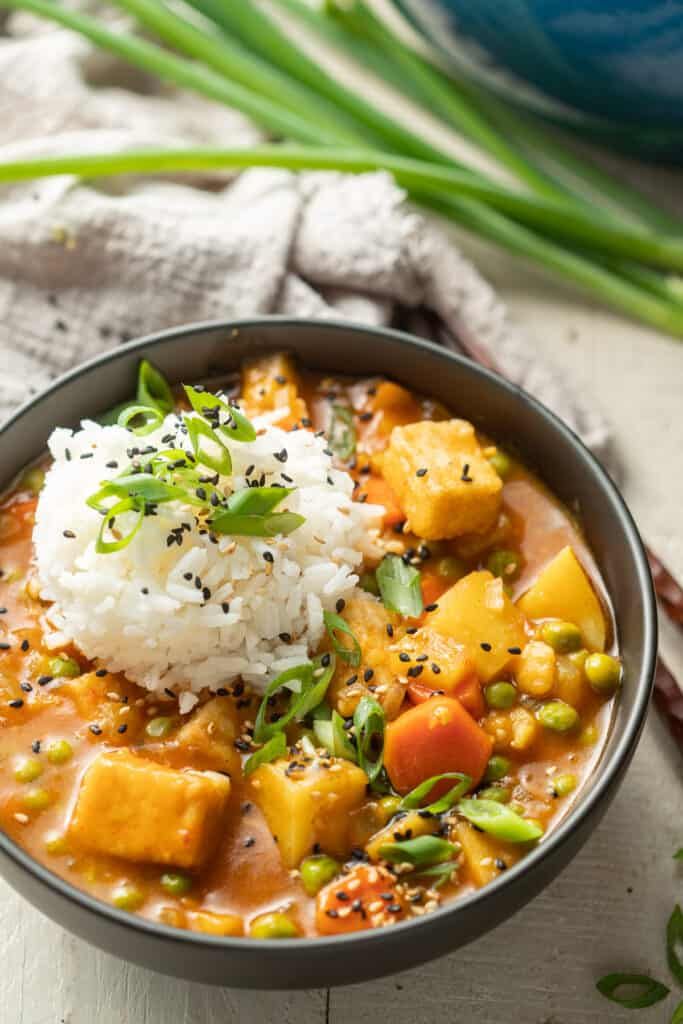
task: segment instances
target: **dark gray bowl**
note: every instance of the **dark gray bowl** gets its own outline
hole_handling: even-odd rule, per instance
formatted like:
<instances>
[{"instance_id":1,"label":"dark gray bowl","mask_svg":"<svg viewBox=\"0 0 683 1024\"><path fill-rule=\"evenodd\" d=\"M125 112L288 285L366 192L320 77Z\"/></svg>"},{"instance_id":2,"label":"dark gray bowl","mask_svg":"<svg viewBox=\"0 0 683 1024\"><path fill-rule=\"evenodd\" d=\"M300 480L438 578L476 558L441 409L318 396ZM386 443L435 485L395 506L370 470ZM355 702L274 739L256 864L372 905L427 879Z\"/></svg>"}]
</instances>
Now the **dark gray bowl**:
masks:
<instances>
[{"instance_id":1,"label":"dark gray bowl","mask_svg":"<svg viewBox=\"0 0 683 1024\"><path fill-rule=\"evenodd\" d=\"M383 373L441 401L501 442L512 440L522 456L563 500L582 510L586 533L613 599L625 669L625 682L604 754L575 807L533 852L486 888L423 917L382 930L341 937L280 942L215 937L172 929L131 915L99 901L61 880L0 833L0 868L8 881L38 908L66 928L111 953L162 972L203 982L249 988L305 988L357 982L413 966L462 946L501 922L534 897L571 859L597 825L624 776L646 716L656 659L656 612L648 563L634 523L613 483L572 432L535 400L491 373L433 345L399 333L331 322L264 319L231 323L212 323L169 330L124 346L76 369L18 411L0 432L3 485L41 452L54 425L73 426L84 416L94 416L133 395L139 358L147 355L173 382L202 380L236 369L242 357L262 350L287 349L297 352L303 364L325 371L364 374Z\"/></svg>"}]
</instances>

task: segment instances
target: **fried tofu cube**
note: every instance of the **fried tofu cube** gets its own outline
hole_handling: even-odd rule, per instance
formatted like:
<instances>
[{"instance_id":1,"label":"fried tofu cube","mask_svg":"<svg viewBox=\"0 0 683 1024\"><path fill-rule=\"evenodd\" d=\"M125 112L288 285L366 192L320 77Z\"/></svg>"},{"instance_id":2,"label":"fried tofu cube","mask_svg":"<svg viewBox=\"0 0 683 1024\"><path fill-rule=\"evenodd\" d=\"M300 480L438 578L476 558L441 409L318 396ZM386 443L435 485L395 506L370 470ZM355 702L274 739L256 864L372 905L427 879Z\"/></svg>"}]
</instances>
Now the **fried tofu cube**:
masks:
<instances>
[{"instance_id":1,"label":"fried tofu cube","mask_svg":"<svg viewBox=\"0 0 683 1024\"><path fill-rule=\"evenodd\" d=\"M288 869L296 868L304 857L310 853L316 844L324 851L334 856L344 857L348 852L351 813L359 809L365 798L367 777L360 768L348 761L336 759L306 763L302 760L280 759L257 768L249 782L250 794L264 815L269 828L277 842L283 864Z\"/></svg>"},{"instance_id":2,"label":"fried tofu cube","mask_svg":"<svg viewBox=\"0 0 683 1024\"><path fill-rule=\"evenodd\" d=\"M234 744L241 731L240 721L234 702L227 696L213 698L195 709L186 723L180 729L175 738L178 748L183 751L187 751L189 762L193 766L227 773L233 777L238 777L241 769L241 760Z\"/></svg>"},{"instance_id":3,"label":"fried tofu cube","mask_svg":"<svg viewBox=\"0 0 683 1024\"><path fill-rule=\"evenodd\" d=\"M199 868L214 850L222 825L231 787L228 777L216 773L173 769L140 757L126 750L103 753L93 761L83 777L69 828L69 835L84 848L135 862L145 862L189 868Z\"/></svg>"},{"instance_id":4,"label":"fried tofu cube","mask_svg":"<svg viewBox=\"0 0 683 1024\"><path fill-rule=\"evenodd\" d=\"M90 741L97 739L119 747L136 741L146 721L142 708L135 703L140 691L121 675L112 673L100 677L94 671L62 683L58 692L72 700L84 722L98 726L101 731L95 734L88 730L85 734ZM125 724L126 728L122 733L118 730Z\"/></svg>"},{"instance_id":5,"label":"fried tofu cube","mask_svg":"<svg viewBox=\"0 0 683 1024\"><path fill-rule=\"evenodd\" d=\"M490 530L496 522L501 503L502 481L483 455L472 424L462 420L426 421L395 428L392 432L389 445L382 458L382 473L396 494L413 533L428 540L442 540Z\"/></svg>"},{"instance_id":6,"label":"fried tofu cube","mask_svg":"<svg viewBox=\"0 0 683 1024\"><path fill-rule=\"evenodd\" d=\"M429 618L430 628L462 645L474 663L479 678L485 684L500 673L511 661L515 651L519 651L526 644L525 619L521 611L513 604L505 593L502 579L494 577L488 570L469 573L446 591L439 599L437 610Z\"/></svg>"},{"instance_id":7,"label":"fried tofu cube","mask_svg":"<svg viewBox=\"0 0 683 1024\"><path fill-rule=\"evenodd\" d=\"M293 360L290 356L284 353L275 353L256 357L245 362L242 367L241 394L241 405L246 415L251 416L275 412L281 413L281 417L276 420L276 424L285 430L309 416L306 404L300 393L300 384Z\"/></svg>"}]
</instances>

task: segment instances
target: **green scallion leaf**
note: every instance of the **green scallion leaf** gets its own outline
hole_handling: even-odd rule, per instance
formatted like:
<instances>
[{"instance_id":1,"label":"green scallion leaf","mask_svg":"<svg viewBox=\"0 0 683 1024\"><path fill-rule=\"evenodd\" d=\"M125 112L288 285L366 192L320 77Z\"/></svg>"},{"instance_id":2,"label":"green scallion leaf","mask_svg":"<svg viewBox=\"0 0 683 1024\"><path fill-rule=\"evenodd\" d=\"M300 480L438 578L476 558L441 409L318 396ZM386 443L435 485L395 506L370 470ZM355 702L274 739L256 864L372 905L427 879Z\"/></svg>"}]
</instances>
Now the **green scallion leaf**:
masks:
<instances>
[{"instance_id":1,"label":"green scallion leaf","mask_svg":"<svg viewBox=\"0 0 683 1024\"><path fill-rule=\"evenodd\" d=\"M335 658L331 655L323 655L313 661L288 669L271 682L265 692L255 720L254 735L255 742L263 742L280 732L293 720L299 721L321 704L324 699L335 669ZM284 687L292 692L287 710L274 721L269 722L267 718L270 698L276 695Z\"/></svg>"},{"instance_id":2,"label":"green scallion leaf","mask_svg":"<svg viewBox=\"0 0 683 1024\"><path fill-rule=\"evenodd\" d=\"M671 1019L670 1024L683 1024L683 1001L678 1004L678 1005L674 1011L673 1015Z\"/></svg>"},{"instance_id":3,"label":"green scallion leaf","mask_svg":"<svg viewBox=\"0 0 683 1024\"><path fill-rule=\"evenodd\" d=\"M336 613L325 611L323 614L324 624L329 635L336 654L351 666L356 668L360 665L362 653L360 645L353 631L347 622ZM350 638L352 646L350 648L341 643L336 635L337 631Z\"/></svg>"},{"instance_id":4,"label":"green scallion leaf","mask_svg":"<svg viewBox=\"0 0 683 1024\"><path fill-rule=\"evenodd\" d=\"M433 865L424 869L418 869L410 875L411 878L415 876L421 879L430 878L430 887L437 889L451 881L454 872L458 869L455 863L444 862L444 863Z\"/></svg>"},{"instance_id":5,"label":"green scallion leaf","mask_svg":"<svg viewBox=\"0 0 683 1024\"><path fill-rule=\"evenodd\" d=\"M156 409L163 417L173 411L175 405L171 388L162 373L151 363L144 358L140 364L138 372L137 393L137 400L142 405Z\"/></svg>"},{"instance_id":6,"label":"green scallion leaf","mask_svg":"<svg viewBox=\"0 0 683 1024\"><path fill-rule=\"evenodd\" d=\"M144 436L154 431L163 423L164 415L158 409L148 406L134 404L125 406L117 417L117 424L129 430L138 436Z\"/></svg>"},{"instance_id":7,"label":"green scallion leaf","mask_svg":"<svg viewBox=\"0 0 683 1024\"><path fill-rule=\"evenodd\" d=\"M259 488L245 488L236 492L229 498L225 508L212 518L209 525L214 532L219 534L270 537L289 534L306 522L304 517L292 512L272 512L274 508L291 493L293 489L273 487L261 487Z\"/></svg>"},{"instance_id":8,"label":"green scallion leaf","mask_svg":"<svg viewBox=\"0 0 683 1024\"><path fill-rule=\"evenodd\" d=\"M284 732L278 732L267 741L264 746L249 757L244 766L244 772L245 776L249 776L260 766L284 755L287 748L287 744L286 737Z\"/></svg>"},{"instance_id":9,"label":"green scallion leaf","mask_svg":"<svg viewBox=\"0 0 683 1024\"><path fill-rule=\"evenodd\" d=\"M667 926L666 938L667 948L667 958L669 967L678 984L683 986L683 964L678 953L678 949L683 948L683 913L679 905L676 905L669 919Z\"/></svg>"},{"instance_id":10,"label":"green scallion leaf","mask_svg":"<svg viewBox=\"0 0 683 1024\"><path fill-rule=\"evenodd\" d=\"M673 854L673 859L679 861L683 861L683 846L682 848L678 849L674 855Z\"/></svg>"},{"instance_id":11,"label":"green scallion leaf","mask_svg":"<svg viewBox=\"0 0 683 1024\"><path fill-rule=\"evenodd\" d=\"M359 765L365 772L371 785L377 779L383 769L383 757L385 718L382 706L375 699L367 697L362 697L354 712L354 725L356 738L358 761Z\"/></svg>"},{"instance_id":12,"label":"green scallion leaf","mask_svg":"<svg viewBox=\"0 0 683 1024\"><path fill-rule=\"evenodd\" d=\"M341 460L347 460L353 455L356 449L357 438L352 411L347 407L339 405L332 405L332 416L328 432L328 441L329 447Z\"/></svg>"},{"instance_id":13,"label":"green scallion leaf","mask_svg":"<svg viewBox=\"0 0 683 1024\"><path fill-rule=\"evenodd\" d=\"M184 384L184 390L193 409L202 416L207 417L216 408L225 414L225 421L215 422L213 417L211 417L212 424L232 440L242 442L250 442L256 439L256 431L248 419L242 414L238 408L230 404L217 395L199 390Z\"/></svg>"},{"instance_id":14,"label":"green scallion leaf","mask_svg":"<svg viewBox=\"0 0 683 1024\"><path fill-rule=\"evenodd\" d=\"M137 499L127 498L110 508L102 521L96 542L95 549L98 554L112 553L122 550L129 545L141 527L145 514L144 507ZM105 540L105 535L107 531L111 534L115 526L115 520L123 515L133 512L137 514L137 518L133 526L128 533L112 541Z\"/></svg>"},{"instance_id":15,"label":"green scallion leaf","mask_svg":"<svg viewBox=\"0 0 683 1024\"><path fill-rule=\"evenodd\" d=\"M516 843L524 843L538 839L543 835L543 831L537 823L525 819L506 806L495 801L483 799L466 799L460 801L457 806L458 812L469 821L483 831L501 840Z\"/></svg>"},{"instance_id":16,"label":"green scallion leaf","mask_svg":"<svg viewBox=\"0 0 683 1024\"><path fill-rule=\"evenodd\" d=\"M605 976L596 983L596 987L603 996L613 1002L630 1009L637 1009L649 1007L664 999L669 994L669 989L661 983L645 975L636 973L613 973ZM627 991L620 992L623 988Z\"/></svg>"},{"instance_id":17,"label":"green scallion leaf","mask_svg":"<svg viewBox=\"0 0 683 1024\"><path fill-rule=\"evenodd\" d=\"M343 758L357 763L358 758L355 749L348 736L344 727L344 720L338 712L329 708L329 705L321 705L314 717L313 730L317 740L332 756Z\"/></svg>"},{"instance_id":18,"label":"green scallion leaf","mask_svg":"<svg viewBox=\"0 0 683 1024\"><path fill-rule=\"evenodd\" d=\"M247 487L233 493L226 503L226 509L228 513L244 515L265 516L276 508L278 504L293 492L294 488L274 487L267 487Z\"/></svg>"},{"instance_id":19,"label":"green scallion leaf","mask_svg":"<svg viewBox=\"0 0 683 1024\"><path fill-rule=\"evenodd\" d=\"M218 437L216 432L204 419L194 416L185 415L183 418L188 430L188 435L193 452L197 462L209 468L222 475L229 475L232 470L232 462L229 450ZM202 444L201 438L207 438L214 447L214 451L207 450Z\"/></svg>"},{"instance_id":20,"label":"green scallion leaf","mask_svg":"<svg viewBox=\"0 0 683 1024\"><path fill-rule=\"evenodd\" d=\"M420 581L420 572L412 566L408 565L398 556L391 554L385 556L376 571L376 578L384 606L389 610L411 617L419 617L423 610L423 602Z\"/></svg>"},{"instance_id":21,"label":"green scallion leaf","mask_svg":"<svg viewBox=\"0 0 683 1024\"><path fill-rule=\"evenodd\" d=\"M379 849L379 853L382 858L393 863L408 863L418 868L425 868L453 860L459 849L453 844L439 837L430 835L416 837L411 839L383 844Z\"/></svg>"},{"instance_id":22,"label":"green scallion leaf","mask_svg":"<svg viewBox=\"0 0 683 1024\"><path fill-rule=\"evenodd\" d=\"M469 789L472 784L472 779L467 774L456 772L450 772L431 777L422 783L401 799L400 810L418 809L423 801L433 789L436 784L446 780L457 780L455 785L439 799L423 808L428 812L436 815L441 814L452 808Z\"/></svg>"},{"instance_id":23,"label":"green scallion leaf","mask_svg":"<svg viewBox=\"0 0 683 1024\"><path fill-rule=\"evenodd\" d=\"M142 499L146 502L157 504L178 500L195 505L203 504L196 496L177 486L169 483L151 474L139 473L141 474L127 474L103 483L102 488L86 500L86 504L98 511L108 511L107 499L112 497L118 499L127 498Z\"/></svg>"}]
</instances>

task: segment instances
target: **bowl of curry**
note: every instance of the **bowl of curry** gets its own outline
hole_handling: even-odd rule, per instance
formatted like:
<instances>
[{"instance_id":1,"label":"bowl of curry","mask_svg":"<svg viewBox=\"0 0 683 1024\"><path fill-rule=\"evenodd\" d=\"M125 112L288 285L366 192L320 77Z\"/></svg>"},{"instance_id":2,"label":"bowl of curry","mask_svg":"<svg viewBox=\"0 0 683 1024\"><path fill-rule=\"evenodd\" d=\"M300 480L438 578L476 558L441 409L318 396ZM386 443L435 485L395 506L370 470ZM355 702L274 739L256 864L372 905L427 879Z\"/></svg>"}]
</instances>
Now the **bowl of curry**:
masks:
<instances>
[{"instance_id":1,"label":"bowl of curry","mask_svg":"<svg viewBox=\"0 0 683 1024\"><path fill-rule=\"evenodd\" d=\"M447 952L480 935L531 899L564 866L593 830L625 772L647 712L656 650L656 618L647 562L632 519L608 476L572 433L532 398L461 357L406 335L345 324L273 319L182 327L123 346L75 370L21 409L2 429L3 493L0 517L0 866L8 881L50 917L103 949L166 973L229 986L287 988L349 983L402 969Z\"/></svg>"}]
</instances>

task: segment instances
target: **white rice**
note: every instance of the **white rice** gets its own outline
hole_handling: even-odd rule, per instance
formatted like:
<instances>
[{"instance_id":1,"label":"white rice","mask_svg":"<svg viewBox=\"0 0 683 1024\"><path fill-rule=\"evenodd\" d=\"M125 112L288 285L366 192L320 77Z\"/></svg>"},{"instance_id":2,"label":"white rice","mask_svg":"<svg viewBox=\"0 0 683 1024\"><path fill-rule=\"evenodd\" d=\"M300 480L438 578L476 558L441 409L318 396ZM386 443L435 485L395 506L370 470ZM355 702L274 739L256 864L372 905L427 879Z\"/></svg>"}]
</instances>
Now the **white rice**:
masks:
<instances>
[{"instance_id":1,"label":"white rice","mask_svg":"<svg viewBox=\"0 0 683 1024\"><path fill-rule=\"evenodd\" d=\"M366 555L378 556L375 545L382 508L352 501L353 482L348 474L334 469L324 439L304 430L285 432L263 419L253 421L260 435L251 443L230 443L234 475L219 482L226 494L246 486L245 469L252 467L250 478L297 488L275 511L289 510L305 516L305 523L286 537L262 538L219 536L217 544L199 530L191 508L177 501L159 505L157 516L146 516L134 540L120 552L97 554L94 547L103 518L85 502L104 482L122 473L131 464L130 448L170 447L160 439L179 430L181 420L173 414L154 432L140 439L121 427L83 421L80 430L55 429L48 443L54 461L39 500L34 533L35 555L41 598L51 603L45 614L48 646L56 648L73 642L85 656L155 692L170 688L184 695L181 707L185 710L195 702L188 694L221 687L240 676L261 692L275 675L308 659L322 640L324 610L333 610L339 598L348 598L358 581L357 571ZM182 546L166 544L171 531L186 522ZM187 447L186 437L179 435L177 447ZM265 551L272 552L272 564L263 559ZM285 449L286 463L274 457ZM201 589L211 590L207 601Z\"/></svg>"}]
</instances>

